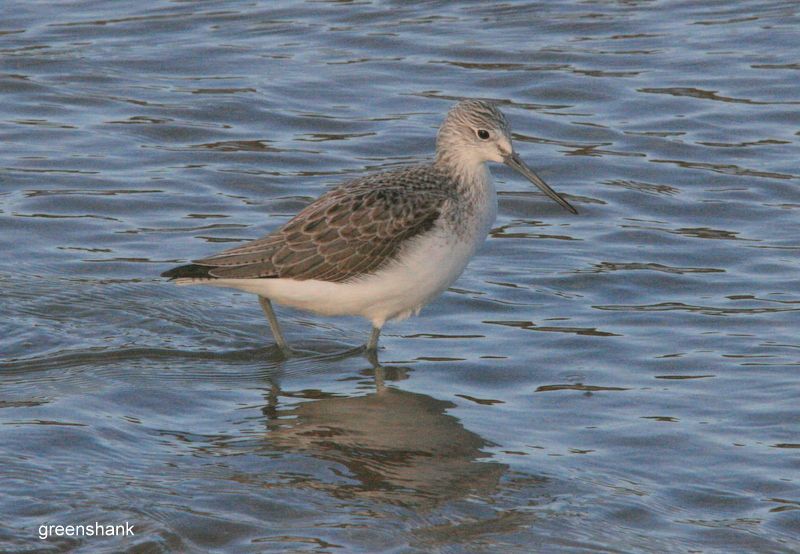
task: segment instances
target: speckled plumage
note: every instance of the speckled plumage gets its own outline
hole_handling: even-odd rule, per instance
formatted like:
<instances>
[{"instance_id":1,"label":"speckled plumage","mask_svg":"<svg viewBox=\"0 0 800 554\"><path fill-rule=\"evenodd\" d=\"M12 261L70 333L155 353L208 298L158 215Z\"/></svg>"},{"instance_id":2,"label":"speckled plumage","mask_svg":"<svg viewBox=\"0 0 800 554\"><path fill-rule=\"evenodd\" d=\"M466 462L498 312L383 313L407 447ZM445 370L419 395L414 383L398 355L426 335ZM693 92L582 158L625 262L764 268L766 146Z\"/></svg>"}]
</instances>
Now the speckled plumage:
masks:
<instances>
[{"instance_id":1,"label":"speckled plumage","mask_svg":"<svg viewBox=\"0 0 800 554\"><path fill-rule=\"evenodd\" d=\"M400 246L409 239L430 230L440 216L445 201L455 201L456 185L448 175L429 166L415 166L368 176L345 183L317 199L281 228L262 238L193 263L208 267L208 278L289 278L299 280L317 279L334 282L342 282L361 275L374 273L397 256Z\"/></svg>"}]
</instances>

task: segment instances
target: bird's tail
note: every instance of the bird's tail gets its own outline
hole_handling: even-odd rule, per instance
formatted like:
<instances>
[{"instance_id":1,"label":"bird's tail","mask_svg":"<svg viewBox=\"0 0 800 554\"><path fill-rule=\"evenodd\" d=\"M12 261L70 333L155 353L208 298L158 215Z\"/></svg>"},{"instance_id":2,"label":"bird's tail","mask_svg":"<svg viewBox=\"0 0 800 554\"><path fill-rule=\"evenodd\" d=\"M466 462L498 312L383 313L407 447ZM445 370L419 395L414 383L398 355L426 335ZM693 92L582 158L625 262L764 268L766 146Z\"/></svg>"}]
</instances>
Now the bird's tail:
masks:
<instances>
[{"instance_id":1,"label":"bird's tail","mask_svg":"<svg viewBox=\"0 0 800 554\"><path fill-rule=\"evenodd\" d=\"M212 266L208 266L196 264L189 264L176 267L162 273L161 272L161 277L169 278L170 280L183 279L214 279L210 272L213 268Z\"/></svg>"}]
</instances>

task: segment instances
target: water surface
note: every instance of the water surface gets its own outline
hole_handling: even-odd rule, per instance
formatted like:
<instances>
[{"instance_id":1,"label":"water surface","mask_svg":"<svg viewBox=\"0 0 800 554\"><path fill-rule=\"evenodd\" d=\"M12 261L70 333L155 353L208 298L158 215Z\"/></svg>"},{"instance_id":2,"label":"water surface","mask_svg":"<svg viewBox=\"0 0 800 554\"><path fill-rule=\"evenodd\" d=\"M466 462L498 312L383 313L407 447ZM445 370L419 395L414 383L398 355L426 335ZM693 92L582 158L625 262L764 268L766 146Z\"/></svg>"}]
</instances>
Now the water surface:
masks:
<instances>
[{"instance_id":1,"label":"water surface","mask_svg":"<svg viewBox=\"0 0 800 554\"><path fill-rule=\"evenodd\" d=\"M800 313L800 93L800 9L795 2L588 1L584 2L144 2L7 2L0 7L0 410L0 550L11 552L795 552L800 550ZM230 291L173 287L157 276L162 270L268 232L341 180L430 157L436 128L448 108L462 96L496 99L510 119L520 155L581 211L571 216L504 167L493 168L501 195L498 219L485 248L451 289L414 319L385 327L378 371L362 356L339 355L367 340L368 324L356 319L328 319L279 308L287 337L304 355L282 361L254 297ZM39 524L133 523L135 538L37 538Z\"/></svg>"}]
</instances>

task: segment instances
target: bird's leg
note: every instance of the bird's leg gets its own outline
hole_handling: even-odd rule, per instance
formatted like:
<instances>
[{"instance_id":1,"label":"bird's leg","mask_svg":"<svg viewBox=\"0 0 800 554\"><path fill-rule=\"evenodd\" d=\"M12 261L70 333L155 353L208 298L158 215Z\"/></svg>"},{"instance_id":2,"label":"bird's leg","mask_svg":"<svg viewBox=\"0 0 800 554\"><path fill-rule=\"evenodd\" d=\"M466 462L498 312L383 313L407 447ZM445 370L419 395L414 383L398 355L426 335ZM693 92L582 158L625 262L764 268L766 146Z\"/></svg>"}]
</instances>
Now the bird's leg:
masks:
<instances>
[{"instance_id":1,"label":"bird's leg","mask_svg":"<svg viewBox=\"0 0 800 554\"><path fill-rule=\"evenodd\" d=\"M274 338L278 347L286 354L291 354L291 350L288 345L281 331L280 326L269 299L259 296L259 302L266 316Z\"/></svg>"},{"instance_id":2,"label":"bird's leg","mask_svg":"<svg viewBox=\"0 0 800 554\"><path fill-rule=\"evenodd\" d=\"M385 384L385 380L384 369L377 361L374 364L374 379L376 391L379 394L386 390Z\"/></svg>"},{"instance_id":3,"label":"bird's leg","mask_svg":"<svg viewBox=\"0 0 800 554\"><path fill-rule=\"evenodd\" d=\"M367 359L373 367L375 374L376 385L379 390L383 387L383 371L378 358L377 348L379 336L381 331L381 327L373 326L369 340L365 348L365 352Z\"/></svg>"},{"instance_id":4,"label":"bird's leg","mask_svg":"<svg viewBox=\"0 0 800 554\"><path fill-rule=\"evenodd\" d=\"M366 350L369 352L376 352L377 350L379 336L381 331L381 327L373 327L369 340L366 346Z\"/></svg>"}]
</instances>

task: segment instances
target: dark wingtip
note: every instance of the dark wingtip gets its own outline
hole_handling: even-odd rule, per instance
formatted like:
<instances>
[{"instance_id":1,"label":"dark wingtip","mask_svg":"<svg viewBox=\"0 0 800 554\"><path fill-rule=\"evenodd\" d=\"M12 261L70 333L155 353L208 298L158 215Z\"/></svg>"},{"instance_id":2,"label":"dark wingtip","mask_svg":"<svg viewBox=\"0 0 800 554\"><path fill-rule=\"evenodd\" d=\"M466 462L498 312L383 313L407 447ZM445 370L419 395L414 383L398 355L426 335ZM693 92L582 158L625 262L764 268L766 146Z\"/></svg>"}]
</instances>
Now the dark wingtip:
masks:
<instances>
[{"instance_id":1,"label":"dark wingtip","mask_svg":"<svg viewBox=\"0 0 800 554\"><path fill-rule=\"evenodd\" d=\"M176 267L162 273L161 276L173 280L179 278L203 278L208 279L213 277L210 273L212 267L195 264L190 264Z\"/></svg>"}]
</instances>

